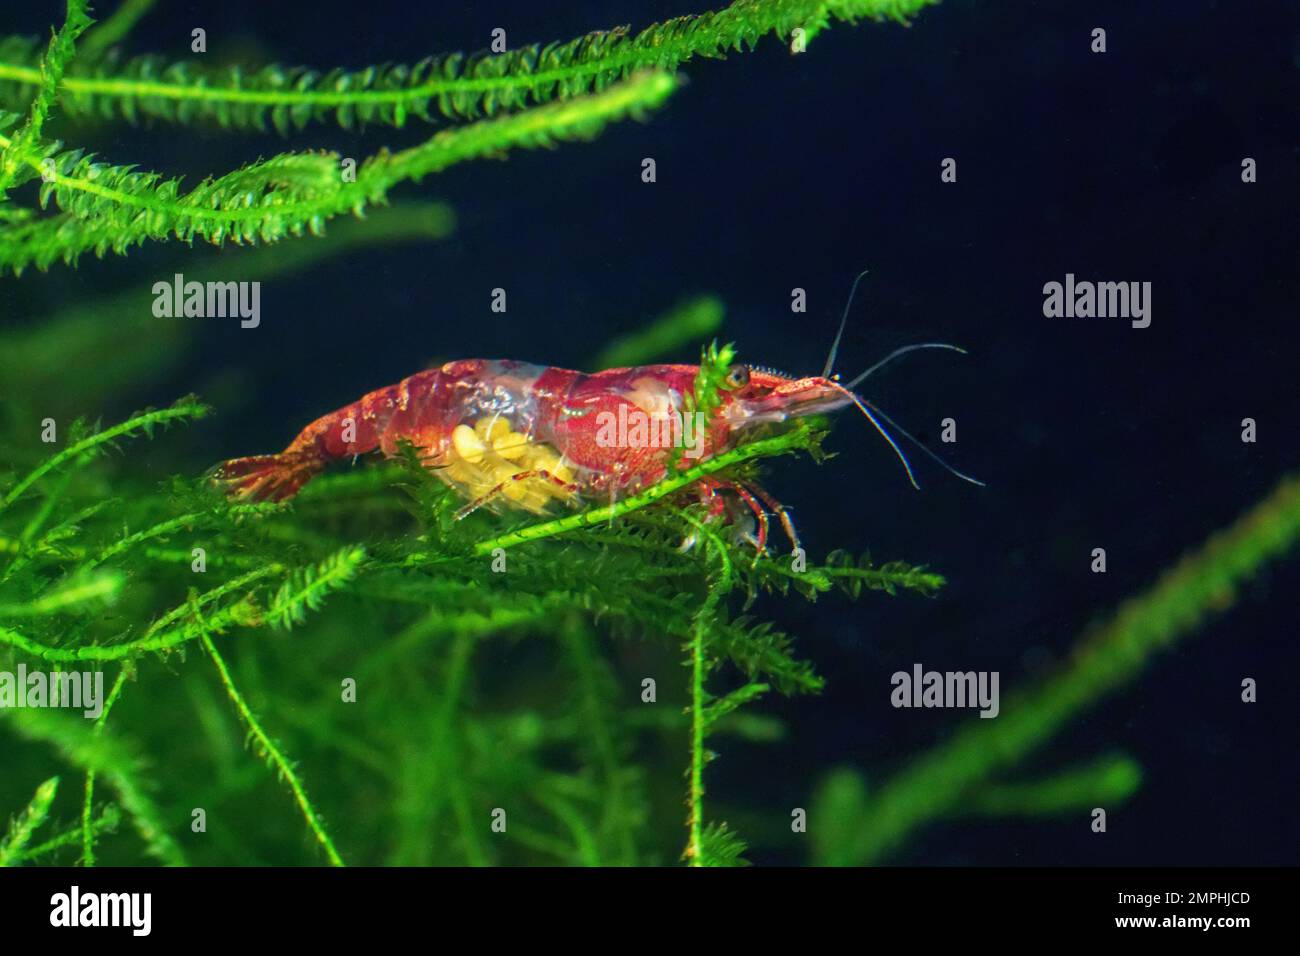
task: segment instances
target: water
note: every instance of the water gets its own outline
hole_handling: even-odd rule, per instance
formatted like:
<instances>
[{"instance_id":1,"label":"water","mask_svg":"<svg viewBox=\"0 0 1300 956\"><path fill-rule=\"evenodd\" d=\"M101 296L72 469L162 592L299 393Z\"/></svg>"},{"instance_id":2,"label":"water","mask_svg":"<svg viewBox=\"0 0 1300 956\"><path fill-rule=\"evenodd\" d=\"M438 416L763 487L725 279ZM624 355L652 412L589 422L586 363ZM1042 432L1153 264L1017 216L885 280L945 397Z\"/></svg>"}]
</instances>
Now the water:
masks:
<instances>
[{"instance_id":1,"label":"water","mask_svg":"<svg viewBox=\"0 0 1300 956\"><path fill-rule=\"evenodd\" d=\"M396 195L446 200L460 221L452 240L359 252L263 288L261 327L244 331L235 320L201 319L200 346L164 378L122 391L93 413L113 416L196 389L222 407L218 421L189 433L187 460L196 471L223 457L279 449L311 418L439 360L486 356L585 369L602 346L700 291L719 294L742 359L799 373L820 371L853 276L870 269L851 314L838 368L853 375L895 347L917 341L957 342L971 354L918 353L871 378L865 393L949 461L989 484L975 489L914 454L921 491L913 491L889 449L860 417L843 414L828 445L838 456L824 465L784 458L770 466L768 488L792 509L810 556L841 548L930 565L951 582L937 598L761 599L756 610L792 632L829 684L822 696L760 704L789 723L784 742L727 745L709 772L709 793L741 826L771 808L802 807L827 769L852 764L873 783L975 713L891 708L890 674L913 667L1000 672L1004 694L1060 667L1079 633L1265 494L1296 465L1295 385L1297 8L1213 3L989 4L950 0L906 29L868 24L830 29L797 58L769 39L754 53L686 65L690 83L646 123L619 123L594 142L459 166ZM1022 766L1027 779L1120 751L1143 766L1141 792L1113 814L1110 839L1091 834L1086 817L953 823L924 829L894 860L915 864L1294 863L1297 732L1286 679L1297 665L1293 603L1300 568L1293 558L1243 588L1237 607L1157 659L1137 683L1100 702ZM138 26L132 48L185 55L191 28L205 27L212 47L256 61L354 66L484 46L499 26L514 45L695 11L678 3L450 4L311 5L235 1L168 5ZM200 176L285 148L326 147L350 156L419 142L426 126L354 132L316 125L285 140L163 127L109 132L92 145L113 158ZM69 302L171 274L176 249L152 245L130 255L4 284L5 326L33 323ZM1045 318L1042 287L1070 273L1082 280L1151 282L1150 327L1115 318ZM803 861L797 842L755 839L758 863ZM7 31L44 31L55 4L11 12ZM150 339L122 339L107 363L150 352ZM1243 677L1260 679L1260 703L1238 701ZM1108 53L1090 53L1090 30L1107 29ZM509 291L506 314L489 310L492 289ZM1091 573L1093 548L1106 549L1107 573ZM1244 157L1257 161L1258 182L1241 182ZM1257 421L1258 441L1241 442L1242 419ZM643 158L656 160L657 182L640 181ZM806 290L807 313L791 312L793 289ZM956 159L956 182L941 182L943 159ZM498 666L527 666L526 653L508 652ZM957 442L940 440L944 418L954 419ZM667 358L692 361L696 345Z\"/></svg>"}]
</instances>

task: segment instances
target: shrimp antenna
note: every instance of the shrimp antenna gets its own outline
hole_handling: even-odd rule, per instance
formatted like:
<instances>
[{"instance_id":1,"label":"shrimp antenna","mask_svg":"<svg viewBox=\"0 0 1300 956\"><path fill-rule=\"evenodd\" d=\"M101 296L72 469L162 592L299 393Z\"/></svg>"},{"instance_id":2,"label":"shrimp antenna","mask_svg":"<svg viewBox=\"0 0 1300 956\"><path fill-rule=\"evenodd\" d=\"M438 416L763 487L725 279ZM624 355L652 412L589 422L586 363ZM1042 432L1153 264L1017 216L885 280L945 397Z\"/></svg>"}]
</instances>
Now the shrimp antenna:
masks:
<instances>
[{"instance_id":1,"label":"shrimp antenna","mask_svg":"<svg viewBox=\"0 0 1300 956\"><path fill-rule=\"evenodd\" d=\"M898 348L859 375L845 386L849 389L853 389L875 372L895 359L910 352L925 349L941 349L955 351L963 355L968 354L964 348L945 343L919 343Z\"/></svg>"},{"instance_id":2,"label":"shrimp antenna","mask_svg":"<svg viewBox=\"0 0 1300 956\"><path fill-rule=\"evenodd\" d=\"M960 471L945 461L928 447L893 420L878 408L864 399L860 399L861 406L872 411L897 432L910 441L920 450L950 473L963 480L980 487L986 487L985 483ZM909 479L912 473L909 468Z\"/></svg>"},{"instance_id":3,"label":"shrimp antenna","mask_svg":"<svg viewBox=\"0 0 1300 956\"><path fill-rule=\"evenodd\" d=\"M844 309L839 327L831 348L822 374L822 378L830 378L841 340L845 330L848 316L856 291L861 280L870 271L865 269L855 277L848 300Z\"/></svg>"},{"instance_id":4,"label":"shrimp antenna","mask_svg":"<svg viewBox=\"0 0 1300 956\"><path fill-rule=\"evenodd\" d=\"M909 461L897 443L871 411L865 401L848 389L838 383L831 381L833 387L843 392L873 425L890 446L904 467L909 481L915 489L919 490L920 486L916 480Z\"/></svg>"},{"instance_id":5,"label":"shrimp antenna","mask_svg":"<svg viewBox=\"0 0 1300 956\"><path fill-rule=\"evenodd\" d=\"M830 385L838 390L842 391L873 425L891 447L902 464L909 481L918 491L920 487L908 460L897 443L881 423L882 420L946 470L961 479L981 487L986 487L985 483L958 470L949 464L878 408L840 384L832 381Z\"/></svg>"}]
</instances>

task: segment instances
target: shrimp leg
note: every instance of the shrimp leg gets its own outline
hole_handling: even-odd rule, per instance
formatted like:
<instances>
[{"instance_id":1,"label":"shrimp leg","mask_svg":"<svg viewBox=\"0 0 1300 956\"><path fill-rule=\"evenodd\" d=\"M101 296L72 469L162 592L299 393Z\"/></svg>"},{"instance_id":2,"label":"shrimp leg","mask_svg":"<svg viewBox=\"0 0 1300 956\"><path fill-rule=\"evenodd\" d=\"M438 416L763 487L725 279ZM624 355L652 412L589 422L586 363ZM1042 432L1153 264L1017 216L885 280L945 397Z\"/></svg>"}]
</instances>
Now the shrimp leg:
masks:
<instances>
[{"instance_id":1,"label":"shrimp leg","mask_svg":"<svg viewBox=\"0 0 1300 956\"><path fill-rule=\"evenodd\" d=\"M509 497L511 488L521 488L525 487L519 483L535 479L546 481L564 491L566 495L576 494L582 490L579 485L567 481L545 470L522 470L502 482L458 510L455 516L458 521L463 519L490 502L498 495L504 493Z\"/></svg>"}]
</instances>

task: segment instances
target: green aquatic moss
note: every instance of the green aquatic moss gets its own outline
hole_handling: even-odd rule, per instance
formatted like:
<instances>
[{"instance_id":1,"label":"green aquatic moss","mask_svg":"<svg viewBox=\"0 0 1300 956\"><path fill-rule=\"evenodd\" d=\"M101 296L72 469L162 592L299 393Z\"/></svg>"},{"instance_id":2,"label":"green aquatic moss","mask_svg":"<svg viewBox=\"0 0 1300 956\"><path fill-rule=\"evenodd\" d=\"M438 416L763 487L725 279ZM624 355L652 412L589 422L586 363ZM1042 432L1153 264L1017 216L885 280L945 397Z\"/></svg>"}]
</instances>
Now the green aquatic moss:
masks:
<instances>
[{"instance_id":1,"label":"green aquatic moss","mask_svg":"<svg viewBox=\"0 0 1300 956\"><path fill-rule=\"evenodd\" d=\"M404 863L537 861L591 863L664 861L648 826L655 787L637 763L639 737L652 732L688 742L687 861L706 865L742 862L740 836L705 813L705 778L713 739L734 733L765 740L761 725L736 719L770 692L816 692L822 680L768 624L733 615L737 598L755 592L861 595L862 590L936 592L943 579L923 569L834 558L795 572L786 557L761 556L704 521L689 491L693 480L791 452L816 453L823 433L810 423L750 445L617 504L549 521L450 517L460 503L416 462L396 461L319 478L291 505L233 505L189 478L154 486L139 480L126 457L105 454L122 442L168 444L168 426L202 427L206 405L188 399L105 428L73 427L62 449L0 479L0 671L21 663L105 666L114 682L108 705L95 724L54 710L3 710L7 779L32 786L55 767L87 773L78 841L67 828L25 851L44 821L57 820L53 793L19 816L7 860L94 859L97 839L118 863L148 854L165 863L312 860L284 841L282 816L242 805L260 786L239 768L239 725L281 780L325 860ZM828 778L812 808L819 862L869 862L896 848L924 823L950 815L1052 814L1132 795L1140 775L1128 758L1113 758L1037 782L997 779L1103 694L1138 675L1147 658L1230 603L1239 584L1293 548L1300 531L1300 484L1294 479L1087 636L1065 671L1005 702L998 722L978 722L869 793L853 771ZM597 639L600 634L680 646L687 654L682 720L660 709L653 725ZM555 668L521 668L508 678L480 661L498 643L554 648ZM210 808L221 839L179 841L192 807ZM492 843L485 821L496 806L512 812L509 844ZM218 817L251 813L280 822L251 833ZM218 692L206 684L191 646L212 660ZM4 460L22 458L20 437L10 434ZM343 703L339 682L355 680L356 703ZM678 544L693 531L698 546L684 553ZM35 745L10 756L14 737ZM234 717L221 712L218 695L233 703ZM135 836L114 832L123 815Z\"/></svg>"},{"instance_id":2,"label":"green aquatic moss","mask_svg":"<svg viewBox=\"0 0 1300 956\"><path fill-rule=\"evenodd\" d=\"M114 679L110 721L107 709L91 730L77 718L53 711L7 710L0 713L19 736L51 744L92 778L103 778L139 834L168 863L184 859L173 839L162 836L183 823L175 809L158 810L139 779L146 771L106 731L116 727L163 745L156 764L169 767L169 788L185 789L165 744L121 712L132 698L167 696L190 646L203 649L254 746L285 784L327 859L373 861L365 841L331 837L327 815L310 795L312 774L298 771L255 702L267 689L245 691L225 648L237 648L247 661L260 639L293 629L291 640L319 665L330 657L348 661L346 669L365 699L412 705L388 731L375 738L377 727L360 748L401 750L411 742L400 731L428 715L437 725L438 756L421 779L427 788L450 787L467 827L482 814L461 790L519 769L508 763L461 769L453 786L448 752L492 740L510 728L451 715L474 650L490 636L525 633L559 643L573 664L584 712L604 712L598 781L538 763L526 789L560 832L549 832L545 822L526 823L525 846L547 848L563 862L600 862L612 851L597 836L606 799L633 801L627 744L614 745L619 723L626 718L608 695L606 667L587 638L591 624L646 633L681 642L690 653L691 862L714 863L704 837L704 743L741 706L757 700L771 685L792 693L820 688L820 678L792 653L790 639L767 626L733 615L728 610L731 594L794 587L812 596L838 586L852 593L864 584L881 590L936 588L942 579L916 569L811 563L805 574L776 554L759 555L706 522L689 486L704 475L794 450L815 451L821 434L815 427L792 430L746 447L611 507L499 531L488 515L458 523L449 517L459 502L419 465L398 464L322 478L293 505L232 505L200 482L175 480L161 490L132 482L104 452L130 437L162 439L162 428L208 415L208 408L190 398L97 431L77 429L67 447L0 485L0 648L10 666L19 662L108 667ZM402 665L423 669L428 641L450 642L447 677L457 690L412 701L408 692L387 686L384 675L403 683ZM350 755L347 741L357 730L338 690L342 677L318 685L309 708L314 731ZM586 722L543 705L514 716L531 726L530 745L586 747ZM727 660L745 679L739 690L716 697L705 688ZM644 835L609 825L608 842L622 844L622 861L638 858L627 850ZM83 860L92 860L94 799L85 799ZM698 531L706 545L686 553L678 547L684 533ZM466 859L494 859L469 839L461 847ZM115 490L112 510L94 507L107 482ZM407 766L396 752L379 758L387 772Z\"/></svg>"},{"instance_id":3,"label":"green aquatic moss","mask_svg":"<svg viewBox=\"0 0 1300 956\"><path fill-rule=\"evenodd\" d=\"M199 239L217 245L273 242L322 233L329 220L386 203L392 190L463 162L597 137L607 125L660 109L680 84L675 72L688 61L754 46L765 34L792 41L799 51L832 21L892 20L903 22L935 0L739 0L724 9L653 25L633 36L625 29L592 33L571 41L467 57L457 53L428 58L420 63L322 72L277 66L218 69L199 63L167 63L150 54L123 61L102 52L122 37L148 4L126 3L106 25L89 32L90 56L76 57L76 40L90 25L86 0L68 0L66 21L42 54L39 43L22 38L0 38L0 201L0 270L45 269L58 262L73 264L86 252L123 254L146 241ZM383 147L358 163L330 151L285 152L207 177L188 189L179 177L101 158L42 135L57 100L71 118L146 119L185 124L205 122L225 130L272 125L282 133L315 123L404 125L408 118L474 120L439 131L423 143L393 153ZM12 204L11 189L38 181L39 210Z\"/></svg>"},{"instance_id":4,"label":"green aquatic moss","mask_svg":"<svg viewBox=\"0 0 1300 956\"><path fill-rule=\"evenodd\" d=\"M815 692L822 681L779 631L730 611L732 593L900 590L934 591L943 579L916 568L841 557L795 572L775 555L755 556L697 516L690 485L706 475L751 470L761 457L817 449L822 432L807 424L734 451L616 504L530 524L457 522L450 493L412 459L316 481L292 506L238 506L189 478L151 488L104 454L120 442L207 417L209 407L191 398L105 428L79 422L63 430L51 454L27 440L35 413L102 402L133 379L162 375L186 346L183 331L160 343L153 364L66 385L62 371L71 354L102 348L107 318L137 321L111 299L10 338L2 353L8 379L32 386L5 402L6 473L0 473L0 642L9 661L112 669L110 700L90 730L58 712L5 711L15 735L48 746L86 774L78 842L62 834L46 841L53 856L79 842L81 863L97 862L97 839L123 811L138 839L112 852L184 863L179 792L162 809L149 795L165 765L168 784L181 789L201 748L175 748L130 713L135 700L148 717L194 711L215 755L225 753L232 720L177 658L201 648L249 741L285 784L324 860L491 862L503 855L478 833L483 790L537 811L515 810L514 847L554 862L644 861L648 794L594 629L647 633L687 647L690 781L687 860L702 864L740 861L741 840L703 815L704 743L768 690ZM902 18L927 3L742 0L718 12L496 55L436 57L417 65L322 73L276 66L227 72L145 56L121 59L114 48L152 4L130 0L93 28L85 0L68 0L66 20L46 48L16 37L0 44L0 267L19 272L164 239L252 245L323 233L327 220L384 205L393 189L461 162L596 136L609 123L657 109L678 86L675 71L690 59L751 47L766 33L803 47L832 20ZM88 117L287 130L315 123L404 125L409 118L468 120L398 153L381 149L348 171L334 152L284 152L185 187L179 177L103 160L43 135L57 103L71 122ZM269 728L289 715L267 705L264 689L229 656L232 637L288 633L313 641L305 663L345 660L359 687L362 739L317 686L312 719L285 732L356 759L380 779L393 804L369 836L351 831L335 841L324 805L346 806L363 795L327 787L324 801L308 795L322 784L297 768ZM569 706L470 711L466 698L483 641L522 632L558 643L577 680L560 695ZM630 363L714 331L722 305L709 297L687 305L610 353ZM415 206L384 212L376 230L350 229L306 255L245 263L256 274L300 268L344 248L399 237ZM258 860L248 830L214 825L207 861ZM707 349L693 401L702 409L714 406L733 352ZM236 799L249 788L232 758L215 758L225 773L201 806ZM728 659L745 680L739 690L713 698L705 683ZM397 665L434 667L434 692L412 695ZM575 773L542 756L565 745L588 761ZM445 813L459 835L435 852L429 838ZM446 235L449 213L420 216L427 235ZM27 813L9 862L45 818ZM369 648L335 641L365 633L396 635ZM427 662L430 641L446 646L441 664ZM690 553L678 546L692 528L702 543ZM379 731L424 725L429 736ZM301 666L280 672L289 683L302 679ZM167 676L183 667L183 690ZM19 204L34 189L38 207Z\"/></svg>"},{"instance_id":5,"label":"green aquatic moss","mask_svg":"<svg viewBox=\"0 0 1300 956\"><path fill-rule=\"evenodd\" d=\"M769 435L620 502L539 521L479 514L457 522L458 501L412 457L325 475L288 505L233 505L197 479L169 429L204 427L209 405L192 398L106 426L63 414L102 408L135 383L160 380L191 344L179 324L157 340L148 365L80 363L138 322L126 290L1 338L0 379L7 387L0 423L0 668L100 669L112 690L97 720L52 709L0 709L0 805L14 809L0 847L0 863L387 863L744 864L745 841L707 799L708 765L729 738L765 743L782 737L783 724L758 710L771 694L817 693L824 681L788 635L749 613L758 594L858 600L868 592L936 594L944 579L926 568L837 552L796 571L788 556L755 552L704 517L691 486L708 474L744 476L780 455L820 455L820 422ZM127 0L93 27L83 0L72 0L51 42L0 38L0 269L18 272L169 239L218 245L305 241L222 260L220 276L303 270L338 253L396 239L442 238L452 230L451 210L437 203L384 205L398 190L460 162L595 137L608 125L664 108L691 61L778 41L800 51L835 21L908 21L932 0L740 0L719 11L497 54L439 55L417 64L321 71L272 65L234 70L115 52L151 0ZM1070 669L1006 702L998 722L979 722L870 789L857 769L828 776L812 807L815 863L864 863L886 858L929 821L953 816L1055 814L1134 793L1141 772L1121 755L1035 780L1000 779L1102 695L1137 677L1148 657L1230 601L1233 588L1294 546L1300 514L1294 480L1083 641ZM184 185L179 176L138 166L140 157L97 158L46 135L51 117L72 137L88 122L154 121L222 130L447 124L424 142L395 153L378 146L347 178L338 153L285 152ZM609 345L604 363L633 365L716 333L722 304L707 296L685 304L643 333ZM704 351L694 404L711 407L732 354L716 346ZM212 262L184 249L186 274L204 277ZM53 444L36 440L48 414L60 425ZM94 371L67 381L68 362ZM83 773L80 792L58 782Z\"/></svg>"},{"instance_id":6,"label":"green aquatic moss","mask_svg":"<svg viewBox=\"0 0 1300 956\"><path fill-rule=\"evenodd\" d=\"M726 8L651 25L635 34L627 27L592 32L565 42L534 44L497 54L440 54L413 64L384 64L357 70L322 70L273 64L254 69L211 66L199 60L174 62L152 53L121 60L93 55L118 38L96 41L96 48L58 82L65 108L73 113L185 124L207 122L223 128L277 129L281 134L316 123L333 123L345 128L368 123L401 127L411 121L473 119L600 91L641 71L674 71L694 58L715 58L754 47L766 34L788 43L799 29L806 44L833 21L890 20L902 23L939 0L737 0ZM0 101L15 110L26 92L43 82L37 41L15 37L0 40Z\"/></svg>"},{"instance_id":7,"label":"green aquatic moss","mask_svg":"<svg viewBox=\"0 0 1300 956\"><path fill-rule=\"evenodd\" d=\"M1114 760L1032 784L999 782L994 776L1015 767L1086 709L1140 675L1150 658L1193 633L1209 615L1230 609L1240 588L1272 563L1290 555L1300 542L1300 476L1291 476L1237 520L1166 570L1149 589L1123 603L1111 617L1086 631L1061 671L1005 700L997 721L975 721L929 752L915 756L871 794L854 770L840 770L824 782L817 799L817 813L842 822L835 838L819 841L818 862L843 865L872 863L899 849L918 828L948 815L965 813L1030 814L1095 805L1108 798L1122 801L1136 789L1140 774L1129 760Z\"/></svg>"}]
</instances>

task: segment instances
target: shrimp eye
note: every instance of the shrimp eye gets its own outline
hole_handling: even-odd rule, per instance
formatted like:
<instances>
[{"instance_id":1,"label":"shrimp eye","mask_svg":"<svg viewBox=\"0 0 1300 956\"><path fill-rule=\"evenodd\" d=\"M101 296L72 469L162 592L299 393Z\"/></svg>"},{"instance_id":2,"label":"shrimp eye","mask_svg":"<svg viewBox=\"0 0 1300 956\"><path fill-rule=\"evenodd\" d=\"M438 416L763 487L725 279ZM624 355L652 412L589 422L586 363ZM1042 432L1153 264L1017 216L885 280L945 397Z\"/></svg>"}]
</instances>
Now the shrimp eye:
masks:
<instances>
[{"instance_id":1,"label":"shrimp eye","mask_svg":"<svg viewBox=\"0 0 1300 956\"><path fill-rule=\"evenodd\" d=\"M731 388L742 388L748 384L750 376L749 370L747 366L738 364L731 367L727 372L726 381L727 385Z\"/></svg>"}]
</instances>

